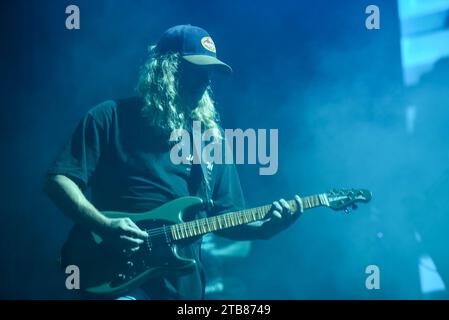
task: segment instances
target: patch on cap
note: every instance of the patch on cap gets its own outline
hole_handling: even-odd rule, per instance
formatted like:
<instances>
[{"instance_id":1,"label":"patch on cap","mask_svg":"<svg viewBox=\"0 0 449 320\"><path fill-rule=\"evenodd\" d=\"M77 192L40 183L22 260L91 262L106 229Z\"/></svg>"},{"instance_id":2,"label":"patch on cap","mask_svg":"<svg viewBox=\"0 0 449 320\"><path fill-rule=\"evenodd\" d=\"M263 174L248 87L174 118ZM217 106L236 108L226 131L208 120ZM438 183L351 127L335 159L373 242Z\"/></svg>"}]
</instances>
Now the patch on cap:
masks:
<instances>
[{"instance_id":1,"label":"patch on cap","mask_svg":"<svg viewBox=\"0 0 449 320\"><path fill-rule=\"evenodd\" d=\"M202 45L205 49L214 53L216 53L216 48L214 43L211 37L210 36L206 36L201 39L201 43Z\"/></svg>"}]
</instances>

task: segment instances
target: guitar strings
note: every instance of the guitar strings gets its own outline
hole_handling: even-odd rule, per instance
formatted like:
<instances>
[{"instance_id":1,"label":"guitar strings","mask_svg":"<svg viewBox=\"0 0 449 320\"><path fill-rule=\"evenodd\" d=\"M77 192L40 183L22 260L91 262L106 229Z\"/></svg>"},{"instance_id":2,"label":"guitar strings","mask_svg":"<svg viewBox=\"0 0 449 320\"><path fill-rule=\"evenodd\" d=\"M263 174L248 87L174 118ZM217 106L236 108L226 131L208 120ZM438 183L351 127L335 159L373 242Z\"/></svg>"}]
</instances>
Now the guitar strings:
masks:
<instances>
[{"instance_id":1,"label":"guitar strings","mask_svg":"<svg viewBox=\"0 0 449 320\"><path fill-rule=\"evenodd\" d=\"M186 225L190 222L183 222L185 223L180 223L167 226L159 227L152 229L144 229L150 236L154 236L165 235L170 238L173 238L170 228L176 226ZM319 197L316 205L314 205L313 196L303 197L304 204L304 208L307 209L319 205L322 205L322 201ZM256 209L256 214L259 213L259 210L263 211L267 211L272 206L267 205L256 208L253 208L253 210ZM212 225L216 222L220 223L218 220L220 216L216 216L214 217L205 218L205 220L210 219ZM239 215L248 213L248 210L237 211L231 214ZM187 235L187 230L192 228L186 227L185 231ZM195 226L193 223L193 229L195 232ZM206 227L203 221L202 226ZM209 228L209 223L206 223L208 228ZM201 229L199 234L203 233ZM182 231L184 227L180 227ZM294 200L290 200L289 203ZM196 220L199 221L201 220Z\"/></svg>"},{"instance_id":2,"label":"guitar strings","mask_svg":"<svg viewBox=\"0 0 449 320\"><path fill-rule=\"evenodd\" d=\"M159 227L152 229L145 229L146 232L151 236L157 236L161 235L166 234L169 236L171 236L170 229L172 226L176 226L177 224L179 226L187 224L189 222L185 222L187 223L176 224L168 226ZM218 217L211 217L208 219L217 220L218 220ZM205 223L201 225L204 227L206 227ZM216 221L212 222L210 223L212 224ZM192 226L195 228L195 225Z\"/></svg>"},{"instance_id":3,"label":"guitar strings","mask_svg":"<svg viewBox=\"0 0 449 320\"><path fill-rule=\"evenodd\" d=\"M165 234L170 237L172 237L170 228L174 226L179 226L188 224L190 222L185 222L183 223L175 224L167 226L159 227L152 229L144 229L148 234L152 236L157 236ZM258 207L251 210L256 210L254 214L260 214L259 210L265 214L271 206L269 205ZM211 220L210 224L218 223L220 226L219 218L220 216L211 217L205 218ZM242 210L231 213L237 216L237 220L239 215L243 215L248 214L248 210ZM201 226L209 228L209 223L204 224L204 221ZM249 217L253 218L253 213ZM193 228L195 231L195 226L193 223ZM187 232L187 229L184 230ZM224 224L227 222L223 222ZM240 218L244 219L243 217ZM200 221L201 220L195 220ZM184 227L179 227L182 228Z\"/></svg>"}]
</instances>

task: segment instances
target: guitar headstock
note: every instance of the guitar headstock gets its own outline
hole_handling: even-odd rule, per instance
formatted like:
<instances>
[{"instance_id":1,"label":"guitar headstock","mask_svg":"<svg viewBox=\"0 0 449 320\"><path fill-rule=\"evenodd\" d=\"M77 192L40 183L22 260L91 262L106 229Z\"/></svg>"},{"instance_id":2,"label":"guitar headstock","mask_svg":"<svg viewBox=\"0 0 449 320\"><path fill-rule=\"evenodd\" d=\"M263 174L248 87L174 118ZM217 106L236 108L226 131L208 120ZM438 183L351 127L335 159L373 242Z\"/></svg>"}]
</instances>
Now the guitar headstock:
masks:
<instances>
[{"instance_id":1,"label":"guitar headstock","mask_svg":"<svg viewBox=\"0 0 449 320\"><path fill-rule=\"evenodd\" d=\"M349 211L349 207L355 210L357 207L356 203L360 202L365 203L369 202L372 198L372 194L369 190L363 189L333 189L326 194L329 202L329 207L335 210L344 210L347 214Z\"/></svg>"}]
</instances>

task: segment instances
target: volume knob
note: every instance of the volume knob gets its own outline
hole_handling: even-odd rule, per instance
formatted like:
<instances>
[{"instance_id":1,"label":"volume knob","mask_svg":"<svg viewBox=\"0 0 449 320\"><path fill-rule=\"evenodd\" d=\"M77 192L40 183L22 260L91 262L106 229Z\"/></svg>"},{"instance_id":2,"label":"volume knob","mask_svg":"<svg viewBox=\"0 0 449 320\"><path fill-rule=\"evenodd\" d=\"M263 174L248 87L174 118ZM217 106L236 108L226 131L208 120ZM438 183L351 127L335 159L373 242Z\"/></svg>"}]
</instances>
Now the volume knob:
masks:
<instances>
[{"instance_id":1,"label":"volume knob","mask_svg":"<svg viewBox=\"0 0 449 320\"><path fill-rule=\"evenodd\" d=\"M123 281L126 280L126 275L122 273L118 274L118 276L119 280Z\"/></svg>"}]
</instances>

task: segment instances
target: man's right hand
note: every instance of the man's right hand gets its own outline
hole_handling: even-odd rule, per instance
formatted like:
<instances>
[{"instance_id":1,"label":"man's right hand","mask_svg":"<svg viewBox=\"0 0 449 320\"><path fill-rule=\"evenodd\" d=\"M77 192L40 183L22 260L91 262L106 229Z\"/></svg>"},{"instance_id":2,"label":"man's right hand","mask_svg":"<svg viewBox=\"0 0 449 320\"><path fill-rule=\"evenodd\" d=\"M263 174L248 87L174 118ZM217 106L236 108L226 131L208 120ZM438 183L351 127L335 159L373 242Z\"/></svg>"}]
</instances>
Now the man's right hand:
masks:
<instances>
[{"instance_id":1,"label":"man's right hand","mask_svg":"<svg viewBox=\"0 0 449 320\"><path fill-rule=\"evenodd\" d=\"M134 251L138 250L140 245L144 243L144 242L149 236L147 232L143 231L129 218L109 218L105 228L103 231L103 235L107 241L111 243L116 246L123 251L129 250Z\"/></svg>"},{"instance_id":2,"label":"man's right hand","mask_svg":"<svg viewBox=\"0 0 449 320\"><path fill-rule=\"evenodd\" d=\"M53 176L48 176L45 181L44 190L60 209L76 222L95 232L102 238L118 248L122 250L135 250L148 238L148 234L140 229L130 218L109 218L105 216L92 205L86 198L83 193L75 182L69 178L63 175L55 175Z\"/></svg>"}]
</instances>

